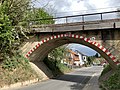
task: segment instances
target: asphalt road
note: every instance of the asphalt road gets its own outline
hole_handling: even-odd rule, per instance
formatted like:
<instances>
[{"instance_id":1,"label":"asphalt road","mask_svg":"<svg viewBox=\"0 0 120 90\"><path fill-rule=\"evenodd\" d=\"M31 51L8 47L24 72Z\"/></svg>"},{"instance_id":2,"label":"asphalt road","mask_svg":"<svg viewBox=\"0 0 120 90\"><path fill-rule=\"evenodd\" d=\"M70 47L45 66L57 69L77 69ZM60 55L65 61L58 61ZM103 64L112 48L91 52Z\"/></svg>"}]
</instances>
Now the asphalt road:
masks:
<instances>
[{"instance_id":1,"label":"asphalt road","mask_svg":"<svg viewBox=\"0 0 120 90\"><path fill-rule=\"evenodd\" d=\"M8 89L11 90L92 90L92 89L90 89L89 89L88 82L89 80L90 83L97 84L96 81L97 83L96 79L97 81L98 77L99 76L102 69L102 67L100 66L91 66L93 67L89 67L85 68L85 67L78 69L77 68L74 72L63 75L58 78L54 79L52 79L45 81L34 84L33 85L25 86L22 87L17 89ZM92 84L92 88L94 88L94 90L98 90L98 87L94 87L96 88L93 87L94 85L93 86ZM87 89L85 89L86 87L87 85ZM93 81L92 79L93 77ZM89 87L91 88L91 86Z\"/></svg>"}]
</instances>

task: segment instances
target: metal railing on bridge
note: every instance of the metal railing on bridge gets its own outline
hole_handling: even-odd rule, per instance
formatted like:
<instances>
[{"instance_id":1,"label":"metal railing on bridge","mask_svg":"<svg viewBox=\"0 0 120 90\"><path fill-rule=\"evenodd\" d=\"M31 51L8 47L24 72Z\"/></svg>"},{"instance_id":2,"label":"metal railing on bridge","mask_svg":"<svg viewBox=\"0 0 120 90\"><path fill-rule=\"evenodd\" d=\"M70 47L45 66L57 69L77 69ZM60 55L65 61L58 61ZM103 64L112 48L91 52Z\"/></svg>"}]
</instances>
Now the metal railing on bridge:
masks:
<instances>
[{"instance_id":1,"label":"metal railing on bridge","mask_svg":"<svg viewBox=\"0 0 120 90\"><path fill-rule=\"evenodd\" d=\"M98 13L84 14L80 15L66 16L61 17L49 18L40 19L40 18L33 20L28 20L30 26L31 25L39 25L43 24L43 23L48 25L49 24L60 24L71 23L80 22L84 23L90 21L99 21L106 20L119 19L120 17L120 11L118 10L119 11L114 11L104 12Z\"/></svg>"}]
</instances>

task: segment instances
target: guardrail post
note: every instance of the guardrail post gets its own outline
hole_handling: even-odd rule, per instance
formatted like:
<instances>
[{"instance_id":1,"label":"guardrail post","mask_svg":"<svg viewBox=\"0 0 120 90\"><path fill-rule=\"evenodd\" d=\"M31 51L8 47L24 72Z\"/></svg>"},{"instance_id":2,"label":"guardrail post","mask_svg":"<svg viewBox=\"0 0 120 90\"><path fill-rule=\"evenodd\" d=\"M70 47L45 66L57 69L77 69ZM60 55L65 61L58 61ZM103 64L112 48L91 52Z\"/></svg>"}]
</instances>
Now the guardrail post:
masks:
<instances>
[{"instance_id":1,"label":"guardrail post","mask_svg":"<svg viewBox=\"0 0 120 90\"><path fill-rule=\"evenodd\" d=\"M100 17L101 15L101 20L103 20L103 16L101 12Z\"/></svg>"},{"instance_id":2,"label":"guardrail post","mask_svg":"<svg viewBox=\"0 0 120 90\"><path fill-rule=\"evenodd\" d=\"M66 23L68 23L67 16L66 18Z\"/></svg>"},{"instance_id":3,"label":"guardrail post","mask_svg":"<svg viewBox=\"0 0 120 90\"><path fill-rule=\"evenodd\" d=\"M113 26L113 28L116 28L116 23L114 21Z\"/></svg>"},{"instance_id":4,"label":"guardrail post","mask_svg":"<svg viewBox=\"0 0 120 90\"><path fill-rule=\"evenodd\" d=\"M82 15L82 22L84 22L84 15ZM83 23L82 29L84 30L84 25Z\"/></svg>"},{"instance_id":5,"label":"guardrail post","mask_svg":"<svg viewBox=\"0 0 120 90\"><path fill-rule=\"evenodd\" d=\"M84 15L82 15L82 22L84 22Z\"/></svg>"}]
</instances>

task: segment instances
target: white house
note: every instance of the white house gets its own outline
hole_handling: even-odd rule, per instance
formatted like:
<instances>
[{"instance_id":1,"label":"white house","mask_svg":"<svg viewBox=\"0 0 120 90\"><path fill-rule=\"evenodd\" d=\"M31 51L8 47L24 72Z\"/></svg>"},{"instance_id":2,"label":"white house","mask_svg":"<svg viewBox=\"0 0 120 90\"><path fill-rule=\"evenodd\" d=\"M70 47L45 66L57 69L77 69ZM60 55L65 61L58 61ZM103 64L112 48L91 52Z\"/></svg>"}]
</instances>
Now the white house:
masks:
<instances>
[{"instance_id":1,"label":"white house","mask_svg":"<svg viewBox=\"0 0 120 90\"><path fill-rule=\"evenodd\" d=\"M87 60L87 56L83 54L77 50L74 51L79 55L79 58L80 66L84 65Z\"/></svg>"}]
</instances>

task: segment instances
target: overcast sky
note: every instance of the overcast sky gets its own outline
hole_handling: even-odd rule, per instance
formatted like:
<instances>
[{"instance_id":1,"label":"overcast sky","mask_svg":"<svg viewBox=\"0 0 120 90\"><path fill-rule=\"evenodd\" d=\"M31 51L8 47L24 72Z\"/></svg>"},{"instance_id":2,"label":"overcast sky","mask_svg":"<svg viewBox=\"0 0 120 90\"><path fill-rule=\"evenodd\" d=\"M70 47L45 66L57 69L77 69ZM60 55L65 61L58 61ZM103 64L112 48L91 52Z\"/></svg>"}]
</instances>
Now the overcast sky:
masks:
<instances>
[{"instance_id":1,"label":"overcast sky","mask_svg":"<svg viewBox=\"0 0 120 90\"><path fill-rule=\"evenodd\" d=\"M72 15L81 14L89 13L100 12L110 11L117 10L117 8L120 8L120 0L36 0L36 2L34 2L34 6L39 8L40 7L44 7L48 12L57 17L62 16ZM93 50L85 46L78 44L73 44L71 45L70 43L70 47L74 49L77 49L84 54L91 56L89 55L95 55L96 51ZM114 17L116 16L116 14L112 14L110 15L106 15L106 17L104 15L104 18ZM93 19L92 17L88 17L87 20L89 19ZM95 17L93 18L95 19L99 17L97 16Z\"/></svg>"},{"instance_id":2,"label":"overcast sky","mask_svg":"<svg viewBox=\"0 0 120 90\"><path fill-rule=\"evenodd\" d=\"M67 15L65 14L69 15L72 14L70 15L81 14L88 13L97 12L101 12L106 11L115 10L120 7L120 0L36 0L36 2L34 2L35 7L40 7L47 6L44 8L48 9L48 11L55 14L56 12L57 14L57 16L63 15Z\"/></svg>"}]
</instances>

